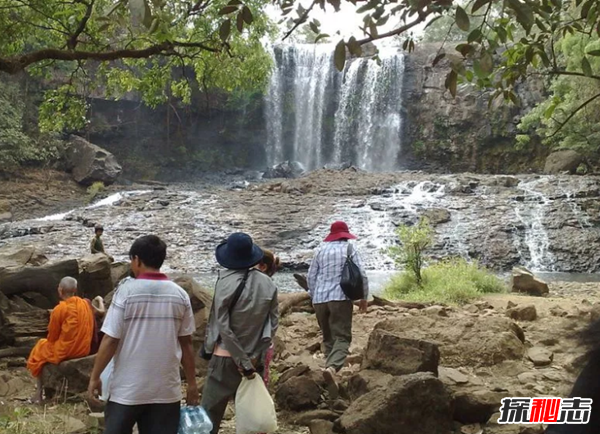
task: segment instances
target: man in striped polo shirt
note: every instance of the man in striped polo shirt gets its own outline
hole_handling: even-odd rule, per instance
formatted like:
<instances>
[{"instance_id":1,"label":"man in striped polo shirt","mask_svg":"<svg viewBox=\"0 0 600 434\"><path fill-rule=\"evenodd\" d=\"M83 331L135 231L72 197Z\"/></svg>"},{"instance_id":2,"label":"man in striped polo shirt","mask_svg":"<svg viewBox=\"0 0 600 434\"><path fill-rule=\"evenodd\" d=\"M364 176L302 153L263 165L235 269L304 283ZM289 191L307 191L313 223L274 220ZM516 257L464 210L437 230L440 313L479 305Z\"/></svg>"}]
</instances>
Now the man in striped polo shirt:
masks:
<instances>
[{"instance_id":1,"label":"man in striped polo shirt","mask_svg":"<svg viewBox=\"0 0 600 434\"><path fill-rule=\"evenodd\" d=\"M195 376L195 365L192 335L196 330L189 295L159 271L166 257L166 244L157 236L149 235L136 239L130 250L131 268L136 279L125 279L116 290L102 328L105 334L95 361L89 387L90 394L95 397L102 389L100 374L114 356L114 366L105 414L105 434L131 434L134 426L137 422L139 434L176 434L179 426L181 391L180 363L182 364L188 385L187 392L187 405L199 405L199 396Z\"/></svg>"}]
</instances>

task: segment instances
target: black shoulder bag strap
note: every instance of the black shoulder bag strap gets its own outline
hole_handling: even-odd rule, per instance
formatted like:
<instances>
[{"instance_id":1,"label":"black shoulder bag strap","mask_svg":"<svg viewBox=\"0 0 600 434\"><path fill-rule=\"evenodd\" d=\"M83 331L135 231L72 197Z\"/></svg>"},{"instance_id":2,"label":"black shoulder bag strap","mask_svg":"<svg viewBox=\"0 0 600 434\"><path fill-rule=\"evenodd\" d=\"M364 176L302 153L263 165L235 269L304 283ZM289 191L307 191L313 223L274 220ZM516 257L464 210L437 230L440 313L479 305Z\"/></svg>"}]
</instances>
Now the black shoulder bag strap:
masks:
<instances>
[{"instance_id":1,"label":"black shoulder bag strap","mask_svg":"<svg viewBox=\"0 0 600 434\"><path fill-rule=\"evenodd\" d=\"M250 269L247 269L242 279L242 280L236 289L233 298L229 307L229 314L231 314L241 295L246 285L246 283L248 279L250 271Z\"/></svg>"}]
</instances>

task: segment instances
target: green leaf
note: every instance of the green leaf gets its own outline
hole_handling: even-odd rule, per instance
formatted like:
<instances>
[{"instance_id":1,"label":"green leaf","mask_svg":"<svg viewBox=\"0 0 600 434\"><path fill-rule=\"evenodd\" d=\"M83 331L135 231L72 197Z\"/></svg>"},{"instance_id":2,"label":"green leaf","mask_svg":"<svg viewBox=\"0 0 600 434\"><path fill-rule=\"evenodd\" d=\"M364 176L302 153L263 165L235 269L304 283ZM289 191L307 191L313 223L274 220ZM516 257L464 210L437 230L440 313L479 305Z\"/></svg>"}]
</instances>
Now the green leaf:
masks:
<instances>
[{"instance_id":1,"label":"green leaf","mask_svg":"<svg viewBox=\"0 0 600 434\"><path fill-rule=\"evenodd\" d=\"M596 0L588 0L582 6L580 15L582 19L584 19L588 17L589 12L591 8L595 3Z\"/></svg>"},{"instance_id":2,"label":"green leaf","mask_svg":"<svg viewBox=\"0 0 600 434\"><path fill-rule=\"evenodd\" d=\"M592 56L600 56L600 50L592 50L590 51L589 51L585 54Z\"/></svg>"},{"instance_id":3,"label":"green leaf","mask_svg":"<svg viewBox=\"0 0 600 434\"><path fill-rule=\"evenodd\" d=\"M484 6L492 1L493 0L476 0L472 7L471 12L473 14Z\"/></svg>"},{"instance_id":4,"label":"green leaf","mask_svg":"<svg viewBox=\"0 0 600 434\"><path fill-rule=\"evenodd\" d=\"M372 22L369 26L369 28L370 36L374 38L378 37L378 30L376 24Z\"/></svg>"},{"instance_id":5,"label":"green leaf","mask_svg":"<svg viewBox=\"0 0 600 434\"><path fill-rule=\"evenodd\" d=\"M236 26L239 33L241 33L243 32L244 22L243 17L241 12L237 14L236 21Z\"/></svg>"},{"instance_id":6,"label":"green leaf","mask_svg":"<svg viewBox=\"0 0 600 434\"><path fill-rule=\"evenodd\" d=\"M245 5L242 9L242 14L244 22L249 25L253 23L254 19L253 15L250 9L246 6Z\"/></svg>"},{"instance_id":7,"label":"green leaf","mask_svg":"<svg viewBox=\"0 0 600 434\"><path fill-rule=\"evenodd\" d=\"M456 71L452 70L447 76L445 82L445 88L448 89L453 97L456 97L457 91L457 83L458 77Z\"/></svg>"},{"instance_id":8,"label":"green leaf","mask_svg":"<svg viewBox=\"0 0 600 434\"><path fill-rule=\"evenodd\" d=\"M466 57L470 54L475 51L475 49L472 45L462 43L464 44L459 44L456 46L456 50L461 53L464 56L462 57Z\"/></svg>"},{"instance_id":9,"label":"green leaf","mask_svg":"<svg viewBox=\"0 0 600 434\"><path fill-rule=\"evenodd\" d=\"M315 43L318 43L320 40L325 39L330 37L330 35L328 34L319 34L315 39Z\"/></svg>"},{"instance_id":10,"label":"green leaf","mask_svg":"<svg viewBox=\"0 0 600 434\"><path fill-rule=\"evenodd\" d=\"M238 6L244 4L239 0L230 0L227 4L231 6Z\"/></svg>"},{"instance_id":11,"label":"green leaf","mask_svg":"<svg viewBox=\"0 0 600 434\"><path fill-rule=\"evenodd\" d=\"M435 67L441 60L445 58L446 54L443 50L434 58L434 59L432 63L432 67Z\"/></svg>"},{"instance_id":12,"label":"green leaf","mask_svg":"<svg viewBox=\"0 0 600 434\"><path fill-rule=\"evenodd\" d=\"M224 16L222 15L227 15L237 11L239 7L235 6L226 6L219 10L219 15Z\"/></svg>"},{"instance_id":13,"label":"green leaf","mask_svg":"<svg viewBox=\"0 0 600 434\"><path fill-rule=\"evenodd\" d=\"M522 3L518 0L507 0L507 2L510 7L514 12L516 16L517 21L526 31L528 34L534 22L534 15L532 10L526 3Z\"/></svg>"},{"instance_id":14,"label":"green leaf","mask_svg":"<svg viewBox=\"0 0 600 434\"><path fill-rule=\"evenodd\" d=\"M467 40L470 43L481 40L483 36L482 31L481 33L480 29L475 29L469 33Z\"/></svg>"},{"instance_id":15,"label":"green leaf","mask_svg":"<svg viewBox=\"0 0 600 434\"><path fill-rule=\"evenodd\" d=\"M228 19L222 23L219 30L219 35L222 41L226 42L231 32L231 21L232 20Z\"/></svg>"},{"instance_id":16,"label":"green leaf","mask_svg":"<svg viewBox=\"0 0 600 434\"><path fill-rule=\"evenodd\" d=\"M581 66L583 73L587 76L592 76L593 74L593 72L590 63L587 58L588 57L583 57L582 59Z\"/></svg>"},{"instance_id":17,"label":"green leaf","mask_svg":"<svg viewBox=\"0 0 600 434\"><path fill-rule=\"evenodd\" d=\"M351 37L348 41L347 45L348 47L349 52L353 55L358 57L362 55L362 48L360 44L358 42L355 37Z\"/></svg>"},{"instance_id":18,"label":"green leaf","mask_svg":"<svg viewBox=\"0 0 600 434\"><path fill-rule=\"evenodd\" d=\"M512 103L516 106L520 106L520 102L517 96L514 92L510 91L508 94L508 97Z\"/></svg>"},{"instance_id":19,"label":"green leaf","mask_svg":"<svg viewBox=\"0 0 600 434\"><path fill-rule=\"evenodd\" d=\"M319 27L313 22L311 22L310 25L310 29L311 29L313 33L318 34L320 33Z\"/></svg>"},{"instance_id":20,"label":"green leaf","mask_svg":"<svg viewBox=\"0 0 600 434\"><path fill-rule=\"evenodd\" d=\"M469 31L470 25L470 21L468 16L464 9L462 7L458 6L457 8L455 17L456 23L459 29L465 31Z\"/></svg>"},{"instance_id":21,"label":"green leaf","mask_svg":"<svg viewBox=\"0 0 600 434\"><path fill-rule=\"evenodd\" d=\"M557 105L553 103L545 110L544 115L544 116L546 119L550 119L552 116L557 106Z\"/></svg>"},{"instance_id":22,"label":"green leaf","mask_svg":"<svg viewBox=\"0 0 600 434\"><path fill-rule=\"evenodd\" d=\"M492 55L487 51L483 51L481 56L480 59L480 66L483 72L487 74L488 75L492 73L493 71L493 66L494 64Z\"/></svg>"},{"instance_id":23,"label":"green leaf","mask_svg":"<svg viewBox=\"0 0 600 434\"><path fill-rule=\"evenodd\" d=\"M370 2L366 4L357 9L356 12L357 14L361 14L366 12L370 10L375 8L376 4Z\"/></svg>"},{"instance_id":24,"label":"green leaf","mask_svg":"<svg viewBox=\"0 0 600 434\"><path fill-rule=\"evenodd\" d=\"M341 39L336 46L334 54L334 62L336 67L338 71L343 71L346 61L346 46L345 42Z\"/></svg>"},{"instance_id":25,"label":"green leaf","mask_svg":"<svg viewBox=\"0 0 600 434\"><path fill-rule=\"evenodd\" d=\"M379 19L376 23L377 26L384 26L388 21L390 17L391 16L387 15Z\"/></svg>"},{"instance_id":26,"label":"green leaf","mask_svg":"<svg viewBox=\"0 0 600 434\"><path fill-rule=\"evenodd\" d=\"M339 12L341 3L341 0L327 0L327 2L333 6L335 11L338 12Z\"/></svg>"}]
</instances>

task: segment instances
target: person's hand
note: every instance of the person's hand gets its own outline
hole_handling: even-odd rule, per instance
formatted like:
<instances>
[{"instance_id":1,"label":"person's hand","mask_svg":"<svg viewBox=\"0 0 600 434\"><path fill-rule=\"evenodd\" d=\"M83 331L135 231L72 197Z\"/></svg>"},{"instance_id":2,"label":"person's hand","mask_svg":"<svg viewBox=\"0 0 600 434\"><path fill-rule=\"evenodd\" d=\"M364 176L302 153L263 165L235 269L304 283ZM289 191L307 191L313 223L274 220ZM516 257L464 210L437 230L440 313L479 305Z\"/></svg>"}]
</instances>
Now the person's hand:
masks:
<instances>
[{"instance_id":1,"label":"person's hand","mask_svg":"<svg viewBox=\"0 0 600 434\"><path fill-rule=\"evenodd\" d=\"M363 313L367 313L368 309L368 303L366 299L364 300L360 300L359 303L359 312L365 314Z\"/></svg>"},{"instance_id":2,"label":"person's hand","mask_svg":"<svg viewBox=\"0 0 600 434\"><path fill-rule=\"evenodd\" d=\"M99 396L103 395L102 394L102 382L100 378L95 379L91 377L88 387L88 396L91 401L97 404L100 404Z\"/></svg>"},{"instance_id":3,"label":"person's hand","mask_svg":"<svg viewBox=\"0 0 600 434\"><path fill-rule=\"evenodd\" d=\"M199 393L198 389L196 384L191 384L187 386L186 405L191 406L198 406L200 402Z\"/></svg>"},{"instance_id":4,"label":"person's hand","mask_svg":"<svg viewBox=\"0 0 600 434\"><path fill-rule=\"evenodd\" d=\"M239 372L246 378L250 380L254 378L256 374L256 370L253 366L252 369L248 369L248 370L241 368L239 368Z\"/></svg>"}]
</instances>

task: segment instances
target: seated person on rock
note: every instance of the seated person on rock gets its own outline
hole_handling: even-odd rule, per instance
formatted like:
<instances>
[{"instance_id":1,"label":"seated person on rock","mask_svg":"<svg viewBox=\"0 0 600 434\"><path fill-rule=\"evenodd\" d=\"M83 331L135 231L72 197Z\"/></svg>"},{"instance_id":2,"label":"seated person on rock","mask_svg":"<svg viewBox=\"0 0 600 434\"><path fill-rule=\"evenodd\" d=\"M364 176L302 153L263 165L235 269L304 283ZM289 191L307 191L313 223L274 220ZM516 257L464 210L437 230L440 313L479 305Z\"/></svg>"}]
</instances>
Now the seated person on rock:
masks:
<instances>
[{"instance_id":1,"label":"seated person on rock","mask_svg":"<svg viewBox=\"0 0 600 434\"><path fill-rule=\"evenodd\" d=\"M37 380L37 391L32 400L38 403L42 401L43 397L42 371L45 363L58 364L66 360L84 357L90 355L95 323L94 314L89 302L77 296L77 280L71 277L64 277L60 282L58 290L61 301L51 313L47 339L41 339L32 350L28 359L27 368Z\"/></svg>"},{"instance_id":2,"label":"seated person on rock","mask_svg":"<svg viewBox=\"0 0 600 434\"><path fill-rule=\"evenodd\" d=\"M111 262L113 262L114 258L106 253L105 251L103 242L101 238L104 232L103 226L97 223L94 228L94 236L90 243L90 249L92 254L102 253L108 257Z\"/></svg>"}]
</instances>

